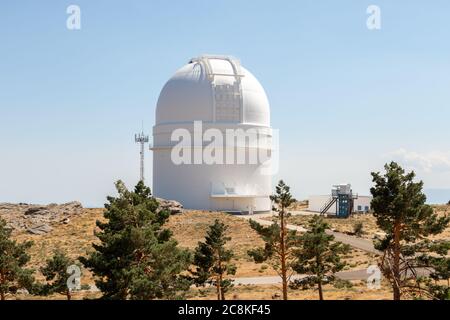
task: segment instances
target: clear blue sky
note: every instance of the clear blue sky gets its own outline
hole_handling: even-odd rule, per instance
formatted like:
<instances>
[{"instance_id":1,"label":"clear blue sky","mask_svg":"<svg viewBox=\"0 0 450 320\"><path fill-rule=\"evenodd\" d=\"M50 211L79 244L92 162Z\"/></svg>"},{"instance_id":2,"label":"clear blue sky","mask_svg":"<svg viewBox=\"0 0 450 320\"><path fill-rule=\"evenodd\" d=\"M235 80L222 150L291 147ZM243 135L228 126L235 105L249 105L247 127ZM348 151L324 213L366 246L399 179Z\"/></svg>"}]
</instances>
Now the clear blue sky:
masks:
<instances>
[{"instance_id":1,"label":"clear blue sky","mask_svg":"<svg viewBox=\"0 0 450 320\"><path fill-rule=\"evenodd\" d=\"M233 1L229 0L203 1L100 1L1 1L0 9L0 201L45 203L79 200L88 206L102 206L106 195L114 192L113 182L121 178L131 187L138 179L138 146L134 144L134 133L141 129L141 119L149 133L153 124L155 107L159 93L166 80L192 57L205 53L234 55L260 80L270 99L273 127L281 130L281 170L276 179L284 177L298 199L310 194L327 193L334 183L351 182L359 194L368 194L371 183L369 171L380 170L385 162L394 159L416 170L419 177L425 181L431 202L450 201L450 4L447 0L421 1L344 0L340 1ZM80 5L82 30L70 32L66 27L66 7L71 4ZM381 30L371 31L366 28L366 9L371 3L381 7ZM151 153L147 152L147 181L151 181Z\"/></svg>"}]
</instances>

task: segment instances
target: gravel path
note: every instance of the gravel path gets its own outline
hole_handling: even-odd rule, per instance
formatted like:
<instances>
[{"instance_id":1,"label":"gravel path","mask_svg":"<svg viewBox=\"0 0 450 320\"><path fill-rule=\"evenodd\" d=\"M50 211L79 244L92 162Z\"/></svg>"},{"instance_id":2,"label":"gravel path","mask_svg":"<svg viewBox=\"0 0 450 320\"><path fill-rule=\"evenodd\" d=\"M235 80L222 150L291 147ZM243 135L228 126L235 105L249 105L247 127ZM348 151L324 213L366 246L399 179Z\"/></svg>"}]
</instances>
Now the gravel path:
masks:
<instances>
[{"instance_id":1,"label":"gravel path","mask_svg":"<svg viewBox=\"0 0 450 320\"><path fill-rule=\"evenodd\" d=\"M382 254L374 248L372 241L365 239L359 238L342 233L329 230L327 230L327 233L333 235L335 238L335 240L349 245L354 248L362 250L371 253L378 254ZM274 215L273 213L263 213L265 214L243 215L237 215L237 216L248 220L251 219L265 226L271 225L273 223L270 221L262 219L265 218L270 217ZM305 233L306 229L300 226L289 224L287 224L288 229L300 231Z\"/></svg>"},{"instance_id":2,"label":"gravel path","mask_svg":"<svg viewBox=\"0 0 450 320\"><path fill-rule=\"evenodd\" d=\"M278 276L261 276L259 277L242 277L234 279L234 285L257 285L276 284L280 284L282 279ZM366 269L346 271L336 273L336 277L337 277L343 280L367 280L370 274L368 274ZM300 279L306 277L305 275L293 275L290 280L292 281L296 279Z\"/></svg>"}]
</instances>

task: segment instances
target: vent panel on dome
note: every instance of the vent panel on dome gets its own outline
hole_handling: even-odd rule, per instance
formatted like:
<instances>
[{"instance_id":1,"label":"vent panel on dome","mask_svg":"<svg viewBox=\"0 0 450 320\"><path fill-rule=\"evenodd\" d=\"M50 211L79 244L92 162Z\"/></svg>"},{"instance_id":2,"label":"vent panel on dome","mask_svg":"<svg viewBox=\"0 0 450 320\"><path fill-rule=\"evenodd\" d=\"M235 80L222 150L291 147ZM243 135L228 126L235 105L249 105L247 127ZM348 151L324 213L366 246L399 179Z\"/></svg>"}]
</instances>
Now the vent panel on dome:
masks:
<instances>
[{"instance_id":1,"label":"vent panel on dome","mask_svg":"<svg viewBox=\"0 0 450 320\"><path fill-rule=\"evenodd\" d=\"M219 122L223 121L228 122L241 122L241 94L239 89L236 84L232 85L224 84L226 85L218 85L214 86L215 96L215 120Z\"/></svg>"}]
</instances>

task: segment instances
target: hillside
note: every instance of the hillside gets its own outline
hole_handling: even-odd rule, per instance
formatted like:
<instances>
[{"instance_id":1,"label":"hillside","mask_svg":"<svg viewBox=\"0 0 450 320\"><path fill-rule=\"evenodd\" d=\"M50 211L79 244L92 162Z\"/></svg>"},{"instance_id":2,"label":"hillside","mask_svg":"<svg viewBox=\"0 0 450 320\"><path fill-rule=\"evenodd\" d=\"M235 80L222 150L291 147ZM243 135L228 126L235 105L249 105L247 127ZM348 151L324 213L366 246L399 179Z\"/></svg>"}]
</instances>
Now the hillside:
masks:
<instances>
[{"instance_id":1,"label":"hillside","mask_svg":"<svg viewBox=\"0 0 450 320\"><path fill-rule=\"evenodd\" d=\"M229 234L232 239L227 245L236 252L235 261L238 268L236 277L256 277L277 275L275 271L267 264L256 264L246 255L246 251L257 246L262 246L263 242L249 226L247 221L239 217L219 212L197 211L186 211L181 214L171 216L166 226L173 231L175 237L181 247L192 249L202 240L208 227L216 218L230 226ZM33 234L23 230L14 232L14 238L18 241L33 240L34 244L30 252L32 257L30 266L37 270L53 252L57 248L63 249L71 258L76 258L92 250L92 243L97 241L94 233L96 220L103 220L103 209L83 209L81 213L71 216L70 221L54 223L51 231L41 234ZM359 281L353 281L353 288L338 290L330 286L325 286L325 291L329 298L338 299L380 299L389 298L389 290L385 289L374 292L367 289L364 282ZM239 285L232 289L230 295L237 299L266 299L279 298L279 285ZM349 265L345 270L358 269L363 269L374 262L373 256L359 250L354 250L345 258ZM188 293L188 297L198 299L215 299L215 294L211 289L199 290L194 288ZM317 293L313 290L292 292L292 298L301 299L316 299ZM92 292L86 291L74 294L74 299L99 297L100 293L93 290ZM83 269L82 284L93 285L94 281L89 271ZM44 298L24 295L9 298L30 299L42 299ZM64 299L63 296L56 295L49 298L56 299ZM43 278L36 273L38 280Z\"/></svg>"},{"instance_id":2,"label":"hillside","mask_svg":"<svg viewBox=\"0 0 450 320\"><path fill-rule=\"evenodd\" d=\"M384 233L377 226L375 217L371 214L356 214L345 219L328 217L326 221L334 231L345 233L352 233L354 225L357 223L362 223L364 232L362 236L363 238L371 240L376 236L380 236ZM288 223L305 227L308 225L309 216L301 215L293 215L288 218ZM450 214L450 205L434 205L433 207L436 213L440 216L447 214ZM438 235L430 237L430 239L450 239L450 225L445 231Z\"/></svg>"}]
</instances>

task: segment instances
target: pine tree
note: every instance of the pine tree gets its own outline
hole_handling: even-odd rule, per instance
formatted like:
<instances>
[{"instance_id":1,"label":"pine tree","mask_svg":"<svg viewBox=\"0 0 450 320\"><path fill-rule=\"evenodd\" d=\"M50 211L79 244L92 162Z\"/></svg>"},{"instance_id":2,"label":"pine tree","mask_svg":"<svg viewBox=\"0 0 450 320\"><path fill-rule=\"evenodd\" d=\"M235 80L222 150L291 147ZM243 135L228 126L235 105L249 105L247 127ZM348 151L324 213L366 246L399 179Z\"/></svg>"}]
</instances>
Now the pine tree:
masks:
<instances>
[{"instance_id":1,"label":"pine tree","mask_svg":"<svg viewBox=\"0 0 450 320\"><path fill-rule=\"evenodd\" d=\"M11 229L7 228L6 221L0 218L0 299L5 300L8 293L14 294L20 289L26 289L32 293L34 290L34 284L33 269L26 269L26 264L30 261L30 257L27 252L31 247L33 243L32 241L27 241L19 244L15 241L11 240Z\"/></svg>"},{"instance_id":2,"label":"pine tree","mask_svg":"<svg viewBox=\"0 0 450 320\"><path fill-rule=\"evenodd\" d=\"M105 206L106 210L104 216L107 222L96 221L97 226L100 231L95 233L101 243L92 245L95 250L86 258L80 256L79 260L97 276L96 285L102 292L105 299L154 299L158 298L173 299L180 297L190 286L189 281L181 273L186 271L190 263L190 255L188 251L179 249L176 242L172 237L171 231L162 227L169 217L169 212L165 210L157 210L159 205L156 199L151 196L150 190L141 180L136 186L133 192L128 191L120 180L116 185L119 197L108 197L108 202Z\"/></svg>"},{"instance_id":3,"label":"pine tree","mask_svg":"<svg viewBox=\"0 0 450 320\"><path fill-rule=\"evenodd\" d=\"M428 271L428 276L419 276L415 285L409 287L409 289L420 296L424 295L430 299L439 300L450 300L450 258L448 255L450 248L450 241L446 240L434 241L430 241L426 240L415 246L414 251L414 258L417 267Z\"/></svg>"},{"instance_id":4,"label":"pine tree","mask_svg":"<svg viewBox=\"0 0 450 320\"><path fill-rule=\"evenodd\" d=\"M218 300L225 300L225 294L233 285L233 280L224 277L227 275L234 275L236 271L236 266L230 262L233 256L233 251L225 249L225 244L232 239L226 236L227 226L216 219L207 232L204 242L199 242L195 250L193 265L194 264L196 268L192 273L194 281L197 285L202 285L209 284L216 287L217 297Z\"/></svg>"},{"instance_id":5,"label":"pine tree","mask_svg":"<svg viewBox=\"0 0 450 320\"><path fill-rule=\"evenodd\" d=\"M309 222L308 231L303 234L300 238L300 247L295 252L296 260L292 267L297 273L311 275L306 278L294 281L292 287L306 289L313 287L317 285L319 294L319 299L323 301L323 292L322 285L328 283L332 283L335 279L334 274L342 270L345 265L341 260L341 255L348 253L350 251L350 247L339 242L334 242L334 236L326 234L326 231L329 227L322 217L314 216Z\"/></svg>"},{"instance_id":6,"label":"pine tree","mask_svg":"<svg viewBox=\"0 0 450 320\"><path fill-rule=\"evenodd\" d=\"M416 261L415 254L420 245L419 241L424 241L428 236L441 233L449 223L449 216L439 217L430 206L426 204L426 196L422 193L423 181L414 182L415 172L406 173L404 169L394 162L385 165L385 174L383 175L378 172L372 174L374 185L371 189L373 197L371 205L379 227L386 233L385 238L375 244L376 248L384 252L380 267L383 274L389 281L393 289L393 300L400 300L403 288L408 289L409 274L415 274Z\"/></svg>"},{"instance_id":7,"label":"pine tree","mask_svg":"<svg viewBox=\"0 0 450 320\"><path fill-rule=\"evenodd\" d=\"M295 201L290 192L290 188L281 179L276 187L276 193L270 197L275 205L273 209L278 213L277 220L270 226L264 227L255 221L250 220L250 225L261 237L265 243L265 247L249 250L248 254L254 259L256 263L261 263L268 260L280 276L282 280L282 291L284 300L288 300L288 283L292 273L291 263L293 259L293 249L297 244L298 238L295 230L288 230L286 220L290 215L286 209Z\"/></svg>"},{"instance_id":8,"label":"pine tree","mask_svg":"<svg viewBox=\"0 0 450 320\"><path fill-rule=\"evenodd\" d=\"M52 257L46 261L46 266L41 267L40 271L45 278L47 282L42 288L41 294L46 295L56 293L62 294L66 296L67 300L71 300L72 296L72 292L67 283L68 279L72 275L67 272L69 266L76 265L76 262L68 257L66 255L63 251L56 249Z\"/></svg>"}]
</instances>

